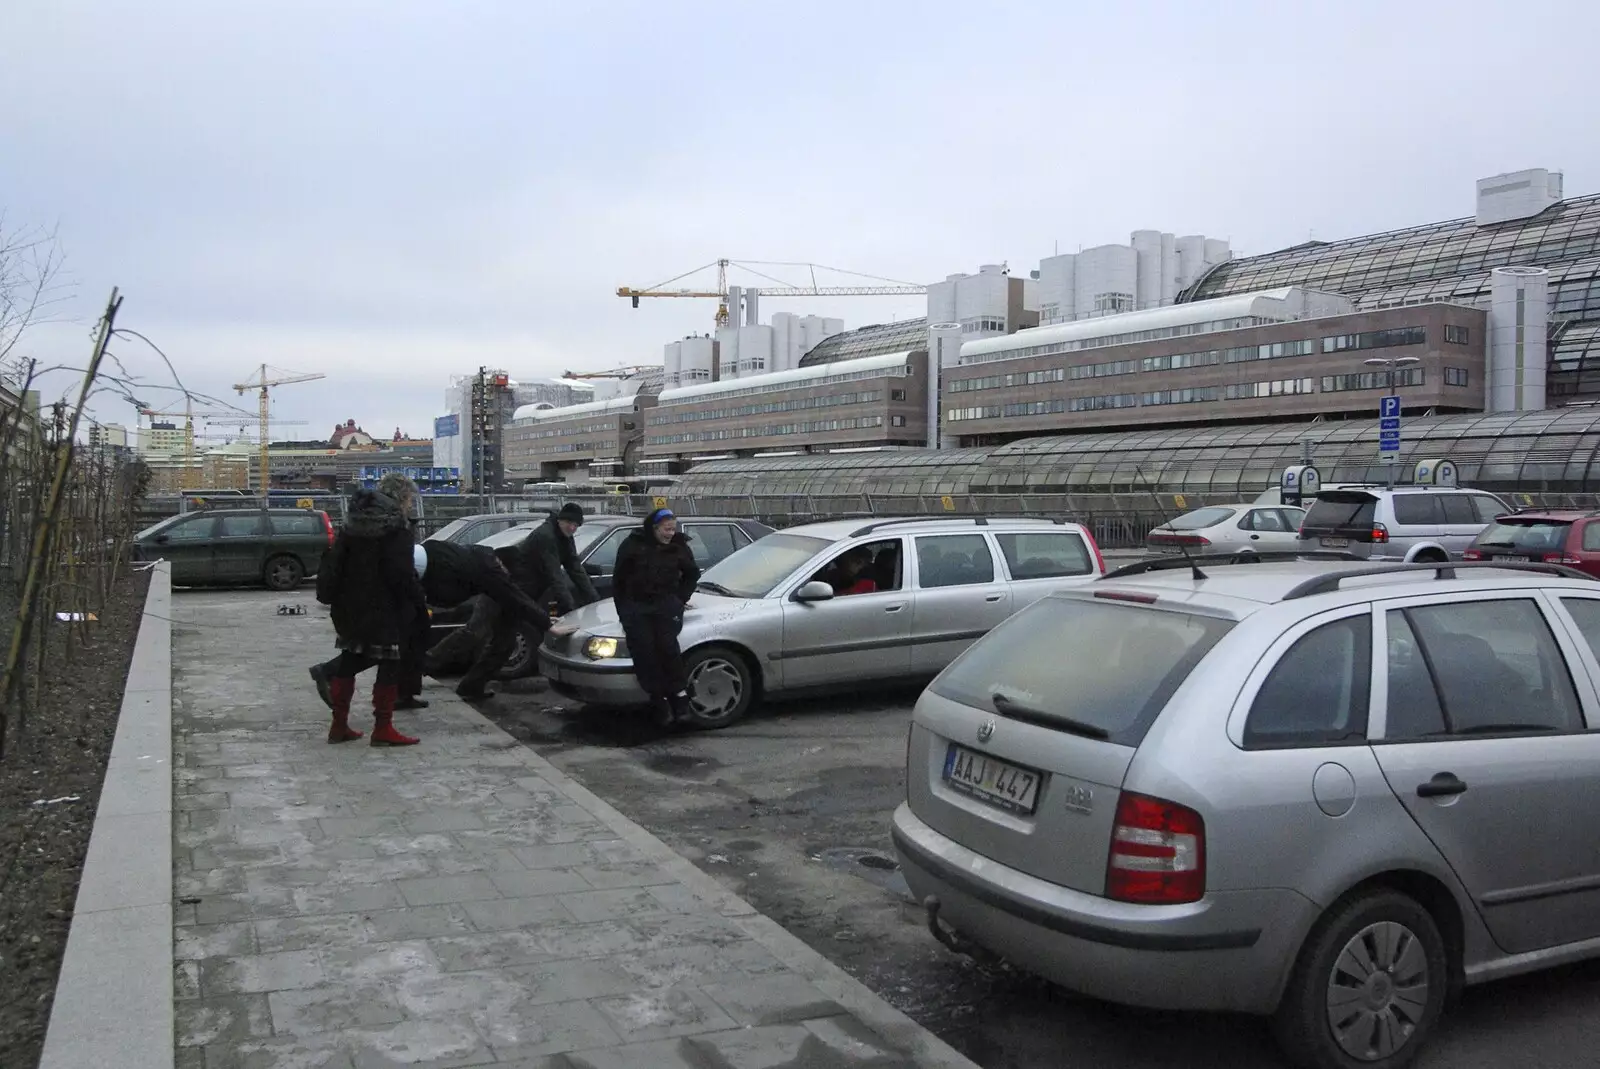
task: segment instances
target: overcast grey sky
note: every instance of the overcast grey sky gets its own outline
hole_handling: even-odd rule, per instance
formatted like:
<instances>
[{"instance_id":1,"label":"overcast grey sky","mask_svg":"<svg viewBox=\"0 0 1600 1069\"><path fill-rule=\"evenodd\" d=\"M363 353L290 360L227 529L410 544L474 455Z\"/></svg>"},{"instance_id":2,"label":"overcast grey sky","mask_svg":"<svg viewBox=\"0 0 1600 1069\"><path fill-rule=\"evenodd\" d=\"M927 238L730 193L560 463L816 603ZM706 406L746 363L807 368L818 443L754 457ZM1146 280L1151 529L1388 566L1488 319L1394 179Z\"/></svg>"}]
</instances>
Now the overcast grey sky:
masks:
<instances>
[{"instance_id":1,"label":"overcast grey sky","mask_svg":"<svg viewBox=\"0 0 1600 1069\"><path fill-rule=\"evenodd\" d=\"M528 376L659 361L663 342L711 327L709 301L647 301L636 311L613 293L619 285L649 285L716 258L810 261L919 282L1003 260L1022 273L1054 250L1121 241L1142 226L1226 238L1245 253L1471 214L1475 178L1536 165L1564 170L1568 195L1600 191L1592 73L1600 4L1414 0L1262 3L887 2L724 3L508 0L0 0L0 208L11 222L58 226L76 292L64 322L35 332L25 347L42 358L83 358L89 326L113 284L124 290L123 324L148 334L173 357L190 388L219 395L260 361L329 378L280 390L276 415L310 420L315 434L348 416L373 431L429 434L448 376L489 362ZM763 309L843 316L848 326L923 314L920 299L763 302ZM125 343L124 359L154 380L157 361ZM127 405L104 402L102 420L133 422Z\"/></svg>"}]
</instances>

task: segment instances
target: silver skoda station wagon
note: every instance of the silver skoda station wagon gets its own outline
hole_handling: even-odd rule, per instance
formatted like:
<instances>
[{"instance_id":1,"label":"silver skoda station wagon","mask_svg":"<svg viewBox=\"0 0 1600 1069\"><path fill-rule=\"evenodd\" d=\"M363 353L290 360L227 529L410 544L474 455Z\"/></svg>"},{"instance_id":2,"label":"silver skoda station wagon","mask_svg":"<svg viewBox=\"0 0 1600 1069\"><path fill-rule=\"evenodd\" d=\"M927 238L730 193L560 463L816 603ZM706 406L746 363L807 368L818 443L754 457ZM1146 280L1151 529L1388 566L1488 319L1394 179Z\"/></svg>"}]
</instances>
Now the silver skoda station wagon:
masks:
<instances>
[{"instance_id":1,"label":"silver skoda station wagon","mask_svg":"<svg viewBox=\"0 0 1600 1069\"><path fill-rule=\"evenodd\" d=\"M906 880L927 909L933 933L954 950L998 954L1068 988L1110 1001L1161 1008L1270 1014L1279 1040L1298 1064L1316 1069L1393 1068L1410 1063L1457 988L1600 954L1600 584L1555 565L1391 564L1302 560L1193 566L1181 559L1130 565L1082 588L1051 594L996 628L940 673L918 702L908 740L907 796L891 828Z\"/></svg>"}]
</instances>

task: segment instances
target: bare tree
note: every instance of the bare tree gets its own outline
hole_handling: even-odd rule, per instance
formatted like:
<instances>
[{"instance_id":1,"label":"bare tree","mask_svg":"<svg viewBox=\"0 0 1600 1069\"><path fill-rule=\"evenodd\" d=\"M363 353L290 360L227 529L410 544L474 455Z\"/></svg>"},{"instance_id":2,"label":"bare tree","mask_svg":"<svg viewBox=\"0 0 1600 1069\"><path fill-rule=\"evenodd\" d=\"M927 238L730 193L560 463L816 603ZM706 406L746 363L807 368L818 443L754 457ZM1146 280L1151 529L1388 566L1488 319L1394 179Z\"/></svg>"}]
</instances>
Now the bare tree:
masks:
<instances>
[{"instance_id":1,"label":"bare tree","mask_svg":"<svg viewBox=\"0 0 1600 1069\"><path fill-rule=\"evenodd\" d=\"M49 321L53 309L70 297L70 290L62 276L64 257L54 229L10 227L4 214L0 212L0 378L17 378L13 351L29 329Z\"/></svg>"}]
</instances>

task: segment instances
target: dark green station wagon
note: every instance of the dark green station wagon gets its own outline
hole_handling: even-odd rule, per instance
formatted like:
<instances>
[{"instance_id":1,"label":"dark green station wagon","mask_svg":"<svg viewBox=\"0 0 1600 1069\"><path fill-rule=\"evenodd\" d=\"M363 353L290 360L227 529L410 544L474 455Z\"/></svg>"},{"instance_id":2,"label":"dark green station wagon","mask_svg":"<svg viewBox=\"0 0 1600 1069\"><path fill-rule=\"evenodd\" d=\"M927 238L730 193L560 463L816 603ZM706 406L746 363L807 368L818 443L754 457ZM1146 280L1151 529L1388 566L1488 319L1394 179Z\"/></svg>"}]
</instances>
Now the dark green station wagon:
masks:
<instances>
[{"instance_id":1,"label":"dark green station wagon","mask_svg":"<svg viewBox=\"0 0 1600 1069\"><path fill-rule=\"evenodd\" d=\"M172 517L143 530L134 538L133 557L139 561L170 560L173 584L185 586L212 585L263 585L278 592L296 589L307 575L315 574L323 552L333 544L334 530L328 514L318 510L286 508L210 510Z\"/></svg>"}]
</instances>

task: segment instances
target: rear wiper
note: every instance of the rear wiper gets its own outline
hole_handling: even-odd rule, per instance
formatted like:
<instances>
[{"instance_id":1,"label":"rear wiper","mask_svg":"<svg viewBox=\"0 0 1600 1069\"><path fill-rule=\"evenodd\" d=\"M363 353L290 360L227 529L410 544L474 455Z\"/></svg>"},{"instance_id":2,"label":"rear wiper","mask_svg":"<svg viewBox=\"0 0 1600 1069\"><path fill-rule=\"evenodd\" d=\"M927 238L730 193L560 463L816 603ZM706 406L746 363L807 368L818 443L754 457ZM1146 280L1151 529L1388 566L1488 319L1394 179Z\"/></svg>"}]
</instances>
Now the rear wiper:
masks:
<instances>
[{"instance_id":1,"label":"rear wiper","mask_svg":"<svg viewBox=\"0 0 1600 1069\"><path fill-rule=\"evenodd\" d=\"M1486 541L1478 544L1481 546L1489 546L1510 548L1514 548L1515 543L1508 541Z\"/></svg>"},{"instance_id":2,"label":"rear wiper","mask_svg":"<svg viewBox=\"0 0 1600 1069\"><path fill-rule=\"evenodd\" d=\"M716 582L706 581L701 580L696 586L696 590L701 590L722 596L737 597L738 595L728 588Z\"/></svg>"},{"instance_id":3,"label":"rear wiper","mask_svg":"<svg viewBox=\"0 0 1600 1069\"><path fill-rule=\"evenodd\" d=\"M991 694L991 701L996 711L1007 717L1042 726L1057 728L1076 734L1095 739L1109 739L1111 733L1103 727L1041 710L1015 700L1000 692Z\"/></svg>"}]
</instances>

